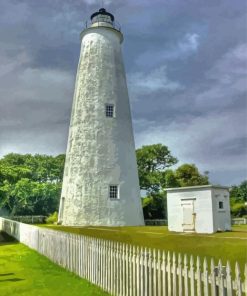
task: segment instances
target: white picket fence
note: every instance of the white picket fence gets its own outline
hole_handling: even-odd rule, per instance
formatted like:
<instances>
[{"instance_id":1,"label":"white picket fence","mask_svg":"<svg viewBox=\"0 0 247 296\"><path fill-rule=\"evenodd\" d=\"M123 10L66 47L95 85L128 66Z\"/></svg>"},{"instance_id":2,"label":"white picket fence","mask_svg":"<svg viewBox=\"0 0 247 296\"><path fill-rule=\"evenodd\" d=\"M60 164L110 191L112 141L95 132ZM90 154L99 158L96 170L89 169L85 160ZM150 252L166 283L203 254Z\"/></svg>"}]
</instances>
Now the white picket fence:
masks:
<instances>
[{"instance_id":1,"label":"white picket fence","mask_svg":"<svg viewBox=\"0 0 247 296\"><path fill-rule=\"evenodd\" d=\"M106 291L113 295L126 296L159 296L163 295L172 296L178 295L191 296L195 295L199 296L203 295L216 296L247 295L247 265L245 265L245 280L241 280L241 273L238 263L235 264L235 277L232 276L231 268L228 261L225 268L220 260L217 267L212 259L209 267L206 260L201 261L198 256L195 263L192 256L183 255L157 250L133 246L122 243L57 231L47 229L25 224L18 222L0 218L0 230L4 231L26 245L49 258L54 262L68 270L71 271L97 285Z\"/></svg>"}]
</instances>

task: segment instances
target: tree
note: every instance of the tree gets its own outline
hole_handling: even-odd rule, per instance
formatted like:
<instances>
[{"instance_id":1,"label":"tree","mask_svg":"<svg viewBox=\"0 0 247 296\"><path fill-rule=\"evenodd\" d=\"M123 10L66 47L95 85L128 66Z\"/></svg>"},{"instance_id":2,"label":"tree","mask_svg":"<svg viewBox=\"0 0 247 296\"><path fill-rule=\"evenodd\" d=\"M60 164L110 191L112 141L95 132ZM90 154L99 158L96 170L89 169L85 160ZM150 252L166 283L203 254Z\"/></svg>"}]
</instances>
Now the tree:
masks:
<instances>
[{"instance_id":1,"label":"tree","mask_svg":"<svg viewBox=\"0 0 247 296\"><path fill-rule=\"evenodd\" d=\"M194 164L183 164L174 171L170 167L176 164L179 161L172 155L167 146L159 144L140 147L142 148L136 150L140 185L141 189L146 191L147 195L143 200L143 209L145 218L159 219L166 218L166 193L165 188L187 186L204 185L209 184L207 173L201 175L198 169Z\"/></svg>"},{"instance_id":2,"label":"tree","mask_svg":"<svg viewBox=\"0 0 247 296\"><path fill-rule=\"evenodd\" d=\"M192 186L201 185L205 185L209 184L208 176L200 174L200 173L197 167L193 164L184 164L182 165L176 169L175 173L175 177L178 183L181 187Z\"/></svg>"},{"instance_id":3,"label":"tree","mask_svg":"<svg viewBox=\"0 0 247 296\"><path fill-rule=\"evenodd\" d=\"M136 150L138 170L139 176L140 188L147 191L150 195L155 192L159 192L162 187L163 181L165 174L165 170L173 165L177 163L177 159L172 155L167 146L160 144L154 144L156 145L143 146L139 149Z\"/></svg>"},{"instance_id":4,"label":"tree","mask_svg":"<svg viewBox=\"0 0 247 296\"><path fill-rule=\"evenodd\" d=\"M230 190L230 196L231 214L235 217L239 217L246 216L247 214L247 207L245 203L246 203L247 199L247 180L244 180L241 184L237 186L237 185L232 186Z\"/></svg>"},{"instance_id":5,"label":"tree","mask_svg":"<svg viewBox=\"0 0 247 296\"><path fill-rule=\"evenodd\" d=\"M143 205L144 217L147 219L161 219L166 217L166 192L162 189L167 181L168 182L172 183L171 170L166 174L166 170L173 165L177 163L177 159L172 155L167 146L160 144L156 144L154 145L144 146L136 150L138 168L140 187L143 191L144 189L147 193L147 197L143 199Z\"/></svg>"},{"instance_id":6,"label":"tree","mask_svg":"<svg viewBox=\"0 0 247 296\"><path fill-rule=\"evenodd\" d=\"M26 154L24 155L12 153L0 158L0 207L10 214L15 215L36 214L47 215L57 210L61 190L61 186L65 157L65 155L59 155L55 157L51 156L35 154L37 155Z\"/></svg>"},{"instance_id":7,"label":"tree","mask_svg":"<svg viewBox=\"0 0 247 296\"><path fill-rule=\"evenodd\" d=\"M239 186L233 185L230 191L230 198L236 200L234 201L242 202L246 202L247 200L247 180L244 180Z\"/></svg>"}]
</instances>

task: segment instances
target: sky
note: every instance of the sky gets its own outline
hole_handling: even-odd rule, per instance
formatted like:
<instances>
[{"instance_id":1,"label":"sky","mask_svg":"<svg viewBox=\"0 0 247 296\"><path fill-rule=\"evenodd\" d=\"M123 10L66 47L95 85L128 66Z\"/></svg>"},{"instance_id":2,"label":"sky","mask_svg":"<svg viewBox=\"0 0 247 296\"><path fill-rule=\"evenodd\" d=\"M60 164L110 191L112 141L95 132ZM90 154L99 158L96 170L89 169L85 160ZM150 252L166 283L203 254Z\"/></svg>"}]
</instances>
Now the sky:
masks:
<instances>
[{"instance_id":1,"label":"sky","mask_svg":"<svg viewBox=\"0 0 247 296\"><path fill-rule=\"evenodd\" d=\"M104 7L114 14L115 18L121 25L121 29L124 35L123 51L130 98L136 147L157 143L161 143L168 146L172 154L179 159L178 165L185 163L195 163L201 172L209 171L210 181L215 184L228 185L238 184L247 177L247 94L247 9L245 0L152 0L104 0ZM0 0L0 156L11 152L22 153L58 154L65 153L76 71L80 48L80 34L91 14L99 9L102 5L100 0Z\"/></svg>"}]
</instances>

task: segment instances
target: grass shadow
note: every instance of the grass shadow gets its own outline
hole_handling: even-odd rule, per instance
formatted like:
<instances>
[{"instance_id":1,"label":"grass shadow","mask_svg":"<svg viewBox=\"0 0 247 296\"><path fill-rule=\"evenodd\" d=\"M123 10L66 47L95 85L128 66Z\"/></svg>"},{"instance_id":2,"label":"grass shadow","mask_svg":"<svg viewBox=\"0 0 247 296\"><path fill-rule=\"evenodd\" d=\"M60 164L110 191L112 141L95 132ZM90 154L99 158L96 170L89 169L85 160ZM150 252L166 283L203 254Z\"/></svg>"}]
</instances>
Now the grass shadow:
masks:
<instances>
[{"instance_id":1,"label":"grass shadow","mask_svg":"<svg viewBox=\"0 0 247 296\"><path fill-rule=\"evenodd\" d=\"M6 279L0 280L0 284L2 282L17 282L22 281L25 279L17 278L13 278L11 279Z\"/></svg>"},{"instance_id":2,"label":"grass shadow","mask_svg":"<svg viewBox=\"0 0 247 296\"><path fill-rule=\"evenodd\" d=\"M10 236L4 232L0 232L0 247L3 246L14 244L18 244L19 242L14 238Z\"/></svg>"}]
</instances>

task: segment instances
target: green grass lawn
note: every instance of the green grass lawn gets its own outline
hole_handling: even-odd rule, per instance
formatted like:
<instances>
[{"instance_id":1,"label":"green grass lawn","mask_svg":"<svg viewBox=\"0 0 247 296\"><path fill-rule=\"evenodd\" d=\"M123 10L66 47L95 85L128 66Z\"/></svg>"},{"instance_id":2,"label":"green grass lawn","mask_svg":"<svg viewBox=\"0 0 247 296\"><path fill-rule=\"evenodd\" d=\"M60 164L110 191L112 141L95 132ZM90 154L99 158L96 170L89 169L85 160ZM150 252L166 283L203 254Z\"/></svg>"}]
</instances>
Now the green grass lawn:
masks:
<instances>
[{"instance_id":1,"label":"green grass lawn","mask_svg":"<svg viewBox=\"0 0 247 296\"><path fill-rule=\"evenodd\" d=\"M0 243L0 295L3 296L56 296L64 296L68 295L79 296L86 296L109 295L90 283L59 267L43 256L21 244L9 239L6 242L6 235L5 237L5 241ZM4 236L0 234L1 238Z\"/></svg>"},{"instance_id":2,"label":"green grass lawn","mask_svg":"<svg viewBox=\"0 0 247 296\"><path fill-rule=\"evenodd\" d=\"M54 225L44 225L43 226L57 230L69 232L106 239L142 246L170 251L197 256L198 255L202 258L213 258L216 260L222 259L224 265L228 259L229 260L233 269L236 261L239 263L242 271L244 270L244 265L247 260L247 225L235 226L233 227L233 231L211 234L199 234L179 233L169 232L166 226L153 226L131 227L69 227Z\"/></svg>"}]
</instances>

